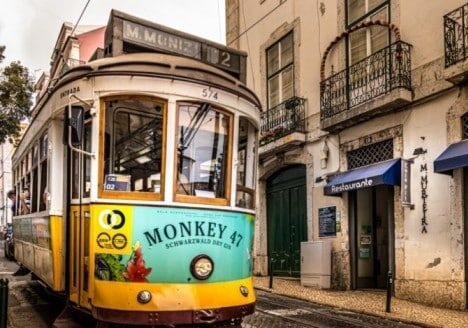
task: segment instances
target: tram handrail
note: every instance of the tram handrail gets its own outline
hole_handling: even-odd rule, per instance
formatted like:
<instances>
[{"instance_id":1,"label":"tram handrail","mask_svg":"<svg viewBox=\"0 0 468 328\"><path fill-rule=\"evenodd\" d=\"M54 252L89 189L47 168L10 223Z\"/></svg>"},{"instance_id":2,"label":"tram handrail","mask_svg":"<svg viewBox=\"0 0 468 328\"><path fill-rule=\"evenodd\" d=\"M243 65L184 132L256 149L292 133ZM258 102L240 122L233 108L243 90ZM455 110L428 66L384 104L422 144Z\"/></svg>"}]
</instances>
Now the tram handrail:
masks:
<instances>
[{"instance_id":1,"label":"tram handrail","mask_svg":"<svg viewBox=\"0 0 468 328\"><path fill-rule=\"evenodd\" d=\"M71 127L69 123L67 127L68 131L68 145L72 151L83 154L89 156L94 159L96 157L95 153L82 150L73 146L71 138ZM80 102L92 109L93 107L92 105L80 98L74 94L70 94L67 108L68 112L68 122L70 122L72 117L71 116L71 101L72 97L76 99ZM93 115L96 113L92 113Z\"/></svg>"}]
</instances>

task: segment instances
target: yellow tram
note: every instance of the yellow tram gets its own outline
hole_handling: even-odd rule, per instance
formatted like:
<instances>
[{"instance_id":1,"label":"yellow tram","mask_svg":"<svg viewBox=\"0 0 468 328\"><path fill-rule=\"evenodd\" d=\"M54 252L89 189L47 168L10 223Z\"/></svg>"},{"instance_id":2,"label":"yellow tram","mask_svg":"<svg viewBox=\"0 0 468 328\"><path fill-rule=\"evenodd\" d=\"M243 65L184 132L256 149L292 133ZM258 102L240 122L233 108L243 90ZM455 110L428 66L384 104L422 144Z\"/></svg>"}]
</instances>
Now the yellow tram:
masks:
<instances>
[{"instance_id":1,"label":"yellow tram","mask_svg":"<svg viewBox=\"0 0 468 328\"><path fill-rule=\"evenodd\" d=\"M33 112L33 119L13 157L15 189L20 203L13 219L16 260L30 270L54 291L64 293L70 305L87 311L100 322L143 325L239 324L241 318L254 312L255 298L252 280L252 250L255 214L255 169L260 106L258 99L241 81L245 79L246 54L112 10L105 34L104 56L64 72L38 102Z\"/></svg>"}]
</instances>

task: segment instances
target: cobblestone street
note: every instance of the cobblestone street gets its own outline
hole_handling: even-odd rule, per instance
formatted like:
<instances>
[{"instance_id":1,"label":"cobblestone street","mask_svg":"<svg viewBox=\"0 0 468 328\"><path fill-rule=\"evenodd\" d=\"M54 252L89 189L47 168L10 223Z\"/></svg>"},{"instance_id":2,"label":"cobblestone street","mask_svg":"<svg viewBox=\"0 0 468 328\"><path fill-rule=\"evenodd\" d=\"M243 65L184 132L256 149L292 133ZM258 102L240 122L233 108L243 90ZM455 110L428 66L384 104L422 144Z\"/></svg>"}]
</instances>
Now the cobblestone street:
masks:
<instances>
[{"instance_id":1,"label":"cobblestone street","mask_svg":"<svg viewBox=\"0 0 468 328\"><path fill-rule=\"evenodd\" d=\"M257 290L257 306L256 313L246 318L242 326L246 328L278 328L287 327L291 328L312 327L417 327L417 326L372 316L360 314L346 310L304 301L261 290ZM33 328L51 327L52 323L65 304L55 296L48 293L39 282L30 280L30 274L23 277L11 275L19 268L15 263L7 260L1 255L0 260L0 277L9 279L10 283L9 306L9 319L8 328Z\"/></svg>"}]
</instances>

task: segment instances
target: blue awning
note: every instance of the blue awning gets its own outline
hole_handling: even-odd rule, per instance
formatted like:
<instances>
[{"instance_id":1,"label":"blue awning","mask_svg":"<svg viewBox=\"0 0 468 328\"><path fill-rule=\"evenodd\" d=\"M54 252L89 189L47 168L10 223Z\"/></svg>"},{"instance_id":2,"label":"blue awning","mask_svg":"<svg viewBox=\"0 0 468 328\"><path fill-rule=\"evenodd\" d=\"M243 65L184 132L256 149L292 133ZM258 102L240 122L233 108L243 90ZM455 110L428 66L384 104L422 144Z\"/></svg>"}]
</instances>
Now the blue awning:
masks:
<instances>
[{"instance_id":1,"label":"blue awning","mask_svg":"<svg viewBox=\"0 0 468 328\"><path fill-rule=\"evenodd\" d=\"M399 157L398 159L393 159L354 169L347 171L335 176L329 181L325 187L324 192L325 195L337 195L343 192L379 185L400 185L401 175L401 161Z\"/></svg>"},{"instance_id":2,"label":"blue awning","mask_svg":"<svg viewBox=\"0 0 468 328\"><path fill-rule=\"evenodd\" d=\"M465 140L449 145L436 159L434 162L434 171L438 173L451 174L453 169L461 168L468 166L468 140Z\"/></svg>"}]
</instances>

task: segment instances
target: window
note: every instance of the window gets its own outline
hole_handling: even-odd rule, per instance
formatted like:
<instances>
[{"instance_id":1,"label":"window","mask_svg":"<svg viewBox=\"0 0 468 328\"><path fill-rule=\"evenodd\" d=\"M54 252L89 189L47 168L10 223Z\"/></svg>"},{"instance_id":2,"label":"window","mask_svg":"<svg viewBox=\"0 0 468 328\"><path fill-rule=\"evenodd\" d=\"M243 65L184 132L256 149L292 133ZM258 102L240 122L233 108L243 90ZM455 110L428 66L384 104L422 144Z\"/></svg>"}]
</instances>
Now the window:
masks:
<instances>
[{"instance_id":1,"label":"window","mask_svg":"<svg viewBox=\"0 0 468 328\"><path fill-rule=\"evenodd\" d=\"M105 128L104 153L102 187L106 197L121 197L123 192L127 192L125 197L132 199L140 199L144 198L155 199L162 199L164 156L163 148L164 142L164 125L166 104L161 101L147 97L127 97L105 101Z\"/></svg>"},{"instance_id":2,"label":"window","mask_svg":"<svg viewBox=\"0 0 468 328\"><path fill-rule=\"evenodd\" d=\"M246 119L241 117L239 121L238 154L237 159L237 181L236 206L239 207L253 209L255 206L255 155L257 140L256 141L257 132L254 126Z\"/></svg>"},{"instance_id":3,"label":"window","mask_svg":"<svg viewBox=\"0 0 468 328\"><path fill-rule=\"evenodd\" d=\"M468 139L468 113L467 113L463 115L461 119L462 121L462 139Z\"/></svg>"},{"instance_id":4,"label":"window","mask_svg":"<svg viewBox=\"0 0 468 328\"><path fill-rule=\"evenodd\" d=\"M228 205L229 197L230 173L230 140L232 116L206 103L201 104L191 103L178 103L178 137L176 168L176 200L183 201L195 201L184 196L196 196L199 202Z\"/></svg>"},{"instance_id":5,"label":"window","mask_svg":"<svg viewBox=\"0 0 468 328\"><path fill-rule=\"evenodd\" d=\"M48 135L44 134L40 139L39 145L40 151L39 159L40 163L40 183L39 204L39 211L47 210L49 201L48 177Z\"/></svg>"},{"instance_id":6,"label":"window","mask_svg":"<svg viewBox=\"0 0 468 328\"><path fill-rule=\"evenodd\" d=\"M389 139L372 144L347 152L348 170L356 168L391 159L393 158L393 139Z\"/></svg>"},{"instance_id":7,"label":"window","mask_svg":"<svg viewBox=\"0 0 468 328\"><path fill-rule=\"evenodd\" d=\"M90 182L91 166L91 156L72 151L72 168L71 170L72 174L72 199L85 198L89 198L91 186ZM82 143L79 148L91 154L91 140L92 122L92 118L89 112L84 113L84 129Z\"/></svg>"},{"instance_id":8,"label":"window","mask_svg":"<svg viewBox=\"0 0 468 328\"><path fill-rule=\"evenodd\" d=\"M389 45L389 33L387 27L377 26L372 26L368 28L358 30L350 34L349 41L349 64L352 65ZM389 21L389 0L347 0L348 23L347 21L348 28L368 20L373 21L379 20L384 21Z\"/></svg>"},{"instance_id":9,"label":"window","mask_svg":"<svg viewBox=\"0 0 468 328\"><path fill-rule=\"evenodd\" d=\"M266 50L267 63L267 73L268 103L268 107L272 108L286 100L294 96L294 66L293 43L293 34L290 33Z\"/></svg>"},{"instance_id":10,"label":"window","mask_svg":"<svg viewBox=\"0 0 468 328\"><path fill-rule=\"evenodd\" d=\"M13 170L14 174L15 200L12 209L14 215L24 215L46 210L48 207L48 192L47 188L48 174L48 153L47 134L43 134L39 139L33 142L31 148L26 152Z\"/></svg>"}]
</instances>

